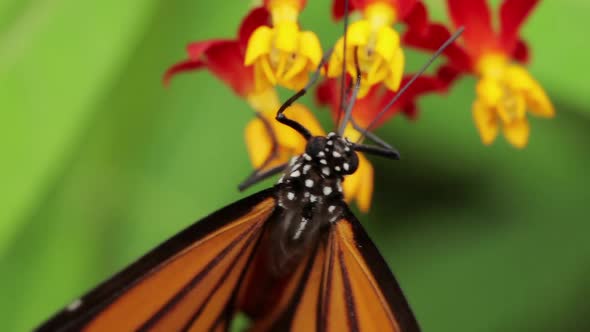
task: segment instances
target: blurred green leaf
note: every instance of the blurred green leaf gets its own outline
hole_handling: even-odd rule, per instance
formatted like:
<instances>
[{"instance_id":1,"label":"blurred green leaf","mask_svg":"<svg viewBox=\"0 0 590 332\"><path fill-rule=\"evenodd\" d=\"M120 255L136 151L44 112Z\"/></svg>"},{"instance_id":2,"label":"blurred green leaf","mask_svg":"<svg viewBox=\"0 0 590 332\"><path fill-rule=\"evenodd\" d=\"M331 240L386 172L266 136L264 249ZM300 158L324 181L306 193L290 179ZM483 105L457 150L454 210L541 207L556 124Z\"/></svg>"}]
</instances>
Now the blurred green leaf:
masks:
<instances>
[{"instance_id":1,"label":"blurred green leaf","mask_svg":"<svg viewBox=\"0 0 590 332\"><path fill-rule=\"evenodd\" d=\"M13 235L37 204L78 143L94 111L93 107L102 97L114 78L123 70L123 66L134 49L154 9L155 1L105 1L90 3L73 0L53 1L22 1L5 2L0 33L0 97L3 107L0 117L0 142L4 160L0 165L0 182L3 188L1 198L3 207L0 211L0 255L10 242Z\"/></svg>"}]
</instances>

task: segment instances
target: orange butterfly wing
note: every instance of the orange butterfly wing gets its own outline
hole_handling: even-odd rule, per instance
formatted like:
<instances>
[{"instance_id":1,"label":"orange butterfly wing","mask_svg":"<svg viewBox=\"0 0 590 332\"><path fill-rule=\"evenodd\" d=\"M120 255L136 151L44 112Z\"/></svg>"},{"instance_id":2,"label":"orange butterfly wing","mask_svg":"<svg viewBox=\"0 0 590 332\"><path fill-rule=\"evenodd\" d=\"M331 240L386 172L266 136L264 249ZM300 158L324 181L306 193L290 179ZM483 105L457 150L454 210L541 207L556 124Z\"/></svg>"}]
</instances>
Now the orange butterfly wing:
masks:
<instances>
[{"instance_id":1,"label":"orange butterfly wing","mask_svg":"<svg viewBox=\"0 0 590 332\"><path fill-rule=\"evenodd\" d=\"M263 226L274 210L276 202L270 190L266 190L230 205L193 225L167 241L80 299L39 327L38 331L66 331L71 330L102 331L128 331L141 329L159 331L194 330L226 330L234 312L228 312L235 293L262 234Z\"/></svg>"},{"instance_id":2,"label":"orange butterfly wing","mask_svg":"<svg viewBox=\"0 0 590 332\"><path fill-rule=\"evenodd\" d=\"M292 276L283 291L281 299L268 313L254 322L251 331L369 331L416 332L420 330L413 314L398 284L386 263L354 215L348 210L347 217L330 226L316 247L312 249Z\"/></svg>"}]
</instances>

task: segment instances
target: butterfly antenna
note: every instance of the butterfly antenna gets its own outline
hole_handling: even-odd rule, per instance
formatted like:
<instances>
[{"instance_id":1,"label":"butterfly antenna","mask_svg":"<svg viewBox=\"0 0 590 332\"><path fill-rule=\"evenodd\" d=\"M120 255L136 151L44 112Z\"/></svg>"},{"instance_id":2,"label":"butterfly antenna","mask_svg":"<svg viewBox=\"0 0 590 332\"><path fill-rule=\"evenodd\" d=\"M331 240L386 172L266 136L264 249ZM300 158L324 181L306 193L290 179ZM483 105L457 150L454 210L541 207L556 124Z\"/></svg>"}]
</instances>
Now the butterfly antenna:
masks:
<instances>
[{"instance_id":1,"label":"butterfly antenna","mask_svg":"<svg viewBox=\"0 0 590 332\"><path fill-rule=\"evenodd\" d=\"M344 0L344 7L343 36L342 69L341 67L342 74L340 82L340 101L337 118L335 123L339 124L341 119L342 113L344 109L345 98L346 92L346 57L347 35L347 31L349 22L349 5L348 0Z\"/></svg>"},{"instance_id":2,"label":"butterfly antenna","mask_svg":"<svg viewBox=\"0 0 590 332\"><path fill-rule=\"evenodd\" d=\"M377 114L366 128L365 128L357 141L357 143L361 141L371 129L383 114L392 107L395 103L405 92L414 82L417 78L421 76L432 63L441 55L443 51L455 41L464 31L464 27L460 27L450 38L446 40L433 55L411 79L405 84L385 107Z\"/></svg>"},{"instance_id":3,"label":"butterfly antenna","mask_svg":"<svg viewBox=\"0 0 590 332\"><path fill-rule=\"evenodd\" d=\"M354 54L355 65L356 73L356 80L353 88L352 93L347 103L345 112L344 113L344 117L338 129L338 135L342 136L347 125L350 120L353 109L359 90L360 90L361 76L360 68L358 60L358 48L355 47Z\"/></svg>"}]
</instances>

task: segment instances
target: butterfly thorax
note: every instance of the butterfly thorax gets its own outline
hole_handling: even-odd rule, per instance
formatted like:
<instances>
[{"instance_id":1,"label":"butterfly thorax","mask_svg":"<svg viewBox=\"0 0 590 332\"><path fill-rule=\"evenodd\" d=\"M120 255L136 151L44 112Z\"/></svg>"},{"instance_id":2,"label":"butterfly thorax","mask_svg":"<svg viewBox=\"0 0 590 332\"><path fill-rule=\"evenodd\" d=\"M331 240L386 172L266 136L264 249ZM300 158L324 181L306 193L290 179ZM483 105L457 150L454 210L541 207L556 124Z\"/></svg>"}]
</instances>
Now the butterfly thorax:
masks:
<instances>
[{"instance_id":1,"label":"butterfly thorax","mask_svg":"<svg viewBox=\"0 0 590 332\"><path fill-rule=\"evenodd\" d=\"M358 157L353 149L351 142L333 133L326 136L318 136L310 138L307 144L305 153L293 158L276 185L277 191L277 198L281 216L273 231L273 242L278 245L275 266L288 265L289 261L295 259L298 253L302 251L317 239L320 229L340 220L344 211L344 206L342 184L345 176L354 173L358 166Z\"/></svg>"}]
</instances>

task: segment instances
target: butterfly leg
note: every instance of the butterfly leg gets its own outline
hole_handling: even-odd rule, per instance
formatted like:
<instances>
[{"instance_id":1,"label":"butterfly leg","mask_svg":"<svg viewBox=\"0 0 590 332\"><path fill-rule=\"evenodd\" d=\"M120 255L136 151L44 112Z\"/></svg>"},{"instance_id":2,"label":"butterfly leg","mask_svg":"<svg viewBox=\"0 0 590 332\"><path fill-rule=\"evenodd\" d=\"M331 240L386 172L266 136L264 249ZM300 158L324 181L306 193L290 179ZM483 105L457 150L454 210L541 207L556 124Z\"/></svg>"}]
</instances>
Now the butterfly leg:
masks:
<instances>
[{"instance_id":1,"label":"butterfly leg","mask_svg":"<svg viewBox=\"0 0 590 332\"><path fill-rule=\"evenodd\" d=\"M288 164L289 163L284 163L269 169L265 171L256 171L252 173L249 177L238 186L238 190L242 191L257 183L277 174L278 174L284 171Z\"/></svg>"},{"instance_id":2,"label":"butterfly leg","mask_svg":"<svg viewBox=\"0 0 590 332\"><path fill-rule=\"evenodd\" d=\"M383 157L396 160L400 160L400 155L398 151L393 148L389 148L381 146L377 146L361 144L352 144L355 151L363 152Z\"/></svg>"}]
</instances>

